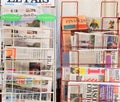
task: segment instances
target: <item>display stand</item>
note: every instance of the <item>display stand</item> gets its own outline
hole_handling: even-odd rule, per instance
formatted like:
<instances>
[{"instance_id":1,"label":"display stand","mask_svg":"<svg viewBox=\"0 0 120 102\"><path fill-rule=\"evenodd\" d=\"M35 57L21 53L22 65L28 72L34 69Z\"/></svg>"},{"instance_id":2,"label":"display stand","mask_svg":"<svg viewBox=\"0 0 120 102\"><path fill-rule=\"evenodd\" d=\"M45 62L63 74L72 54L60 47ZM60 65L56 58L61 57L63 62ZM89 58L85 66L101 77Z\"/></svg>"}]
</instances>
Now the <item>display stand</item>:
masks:
<instances>
[{"instance_id":1,"label":"display stand","mask_svg":"<svg viewBox=\"0 0 120 102\"><path fill-rule=\"evenodd\" d=\"M4 69L3 71L2 90L2 102L52 102L56 102L56 34L55 36L56 30L56 21L55 23L56 16L55 5L46 4L38 5L37 6L34 2L32 5L23 5L21 4L17 5L13 3L14 5L15 6L7 5L2 5L1 10L1 15L2 23L1 32L2 54L2 61Z\"/></svg>"},{"instance_id":2,"label":"display stand","mask_svg":"<svg viewBox=\"0 0 120 102\"><path fill-rule=\"evenodd\" d=\"M120 79L119 58L119 39L118 18L115 13L115 16L101 16L97 22L95 22L94 17L93 19L89 19L84 16L81 17L80 15L65 17L61 17L61 102L104 102L119 102L120 100ZM81 23L81 18L85 21L87 20L88 22ZM91 25L93 25L91 21L94 21L94 26ZM107 1L103 3L109 3ZM114 3L118 3L116 2L111 2ZM99 20L100 23L98 23Z\"/></svg>"}]
</instances>

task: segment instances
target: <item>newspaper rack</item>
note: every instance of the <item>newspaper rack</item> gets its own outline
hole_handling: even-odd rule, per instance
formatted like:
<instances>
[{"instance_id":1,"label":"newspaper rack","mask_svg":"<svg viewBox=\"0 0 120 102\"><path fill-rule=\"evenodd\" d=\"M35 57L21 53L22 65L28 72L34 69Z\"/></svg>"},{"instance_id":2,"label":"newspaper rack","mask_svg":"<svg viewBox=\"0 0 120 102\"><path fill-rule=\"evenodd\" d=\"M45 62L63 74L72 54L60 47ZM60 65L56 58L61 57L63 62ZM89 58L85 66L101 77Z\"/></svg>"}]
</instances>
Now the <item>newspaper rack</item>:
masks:
<instances>
[{"instance_id":1,"label":"newspaper rack","mask_svg":"<svg viewBox=\"0 0 120 102\"><path fill-rule=\"evenodd\" d=\"M79 15L78 16L78 12L76 12L76 15L72 16L63 16L63 4L66 3L76 3L78 5L78 1L65 1L66 2L62 2L61 19L61 51L60 55L61 59L61 102L119 102L120 100L120 70L119 59L120 53L119 46L120 48L119 41L119 35L118 16L117 14L118 10L118 2L116 1L102 1L101 4L101 17L97 18L92 18ZM115 6L115 12L114 16L102 15L106 13L103 8L104 6L107 10L107 4L111 4ZM84 21L89 21L80 23L81 19ZM76 5L76 11L79 11L78 10L78 6L77 7ZM91 23L96 23L96 27Z\"/></svg>"},{"instance_id":2,"label":"newspaper rack","mask_svg":"<svg viewBox=\"0 0 120 102\"><path fill-rule=\"evenodd\" d=\"M42 6L40 5L35 6L33 5L17 5L15 4L14 6L8 5L2 5L1 8L1 15L13 14L14 15L20 15L22 19L18 21L11 21L7 19L9 21L3 20L1 22L1 45L1 70L0 74L1 78L0 82L1 91L0 95L1 99L0 102L52 102L56 102L56 36L55 32L56 28L56 21L54 20L50 21L50 20L45 21L40 19L40 20L36 19L37 16L40 16L45 14L50 15L55 17L56 15L56 10L55 12L56 7L52 5L53 6L47 5Z\"/></svg>"}]
</instances>

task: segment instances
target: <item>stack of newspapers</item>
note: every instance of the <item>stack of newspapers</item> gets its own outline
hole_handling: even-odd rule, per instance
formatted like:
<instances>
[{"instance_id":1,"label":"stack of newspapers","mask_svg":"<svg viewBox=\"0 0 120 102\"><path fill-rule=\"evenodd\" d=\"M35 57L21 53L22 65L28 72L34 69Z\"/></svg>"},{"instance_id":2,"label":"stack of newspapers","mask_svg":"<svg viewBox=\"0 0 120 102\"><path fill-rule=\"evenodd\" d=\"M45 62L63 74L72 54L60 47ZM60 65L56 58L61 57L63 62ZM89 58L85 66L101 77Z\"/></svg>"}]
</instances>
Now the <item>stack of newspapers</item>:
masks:
<instances>
[{"instance_id":1,"label":"stack of newspapers","mask_svg":"<svg viewBox=\"0 0 120 102\"><path fill-rule=\"evenodd\" d=\"M37 15L49 13L53 14L54 12L54 8L46 7L41 7L37 6L35 7L28 5L21 6L17 5L18 6L2 6L1 9L2 15L7 14L15 14L20 15L22 19L19 21L13 22L3 21L2 24L1 38L3 43L3 50L4 74L2 97L2 102L51 102L53 99L55 87L54 88L55 83L54 79L55 75L55 46L54 27L53 29L54 22L50 23L52 22L47 23L36 19Z\"/></svg>"}]
</instances>

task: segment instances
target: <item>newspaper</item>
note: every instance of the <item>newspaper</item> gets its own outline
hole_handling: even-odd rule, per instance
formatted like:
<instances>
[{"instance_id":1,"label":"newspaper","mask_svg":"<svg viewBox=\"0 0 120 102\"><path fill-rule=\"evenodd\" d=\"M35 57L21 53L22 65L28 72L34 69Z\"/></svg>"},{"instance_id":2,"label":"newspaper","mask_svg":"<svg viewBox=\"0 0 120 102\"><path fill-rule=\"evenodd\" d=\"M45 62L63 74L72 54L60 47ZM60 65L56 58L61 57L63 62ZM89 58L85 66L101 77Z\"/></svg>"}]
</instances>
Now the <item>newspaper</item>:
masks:
<instances>
[{"instance_id":1,"label":"newspaper","mask_svg":"<svg viewBox=\"0 0 120 102\"><path fill-rule=\"evenodd\" d=\"M63 69L62 76L63 80L68 81L85 81L89 82L87 81L91 82L89 81L94 82L101 82L99 81L103 82L104 81L105 69L104 68L100 68L88 67L73 67L75 68L71 67L72 68L67 67L63 67Z\"/></svg>"},{"instance_id":2,"label":"newspaper","mask_svg":"<svg viewBox=\"0 0 120 102\"><path fill-rule=\"evenodd\" d=\"M52 78L39 75L39 76L28 75L24 74L13 73L11 74L7 74L6 79L6 91L7 93L12 92L12 96L8 95L4 96L7 97L6 100L6 101L13 100L16 102L16 100L24 100L26 102L27 100L31 100L31 99L35 101L40 101L40 100L44 101L48 101L49 100L50 102L52 95ZM14 99L13 97L15 97L15 101ZM13 88L15 89L12 89Z\"/></svg>"},{"instance_id":3,"label":"newspaper","mask_svg":"<svg viewBox=\"0 0 120 102\"><path fill-rule=\"evenodd\" d=\"M71 40L72 42L71 37L71 32L69 31L62 31L63 35L63 40L62 45L64 53L65 52L69 52L67 51L71 50L71 42L72 44Z\"/></svg>"},{"instance_id":4,"label":"newspaper","mask_svg":"<svg viewBox=\"0 0 120 102\"><path fill-rule=\"evenodd\" d=\"M9 95L10 94L6 95L6 100L2 100L8 102L29 102L27 101L32 102L34 101L35 102L46 102L44 101L48 102L52 101L51 100L52 95L49 93L50 94L45 93L47 94L41 94L37 92L36 94L35 92L31 90L32 91L28 90L25 90L27 91L20 89L15 89L17 92L20 91L22 92L22 94L18 93L17 94L13 94L13 96Z\"/></svg>"},{"instance_id":5,"label":"newspaper","mask_svg":"<svg viewBox=\"0 0 120 102\"><path fill-rule=\"evenodd\" d=\"M71 84L73 83L69 84L68 85L68 99L70 99L72 100L70 100L66 101L69 102L76 102L76 100L79 100L83 102L98 102L99 100L99 85L93 84L83 84L81 83L80 85L79 81L77 84ZM74 88L75 85L77 89L76 90L78 90L79 91L74 91L71 89L74 89L75 90L75 86ZM73 99L70 98L74 95L72 94L76 94L74 96L76 95L76 97L72 98ZM71 87L72 85L73 87Z\"/></svg>"},{"instance_id":6,"label":"newspaper","mask_svg":"<svg viewBox=\"0 0 120 102\"><path fill-rule=\"evenodd\" d=\"M3 39L4 53L4 68L5 72L4 75L5 81L4 79L3 85L4 89L2 95L2 101L5 102L48 102L53 101L54 92L53 83L54 83L53 79L55 74L54 72L55 54L54 44L55 40L54 35L54 30L55 24L52 22L46 22L40 21L36 19L37 16L43 14L55 14L54 9L56 8L48 6L50 7L35 6L37 7L30 6L24 5L26 6L22 6L16 5L18 6L2 6L1 9L1 15L10 14L15 14L20 15L22 19L20 21L10 22L2 21L1 38Z\"/></svg>"},{"instance_id":7,"label":"newspaper","mask_svg":"<svg viewBox=\"0 0 120 102\"><path fill-rule=\"evenodd\" d=\"M53 77L53 71L52 73L53 69L53 65L51 65L47 63L42 63L42 61L41 60L35 61L24 61L26 60L22 61L21 60L15 61L13 61L7 60L5 66L5 68L6 72L13 73L18 73L19 74L20 73L34 75L40 75L48 77Z\"/></svg>"},{"instance_id":8,"label":"newspaper","mask_svg":"<svg viewBox=\"0 0 120 102\"><path fill-rule=\"evenodd\" d=\"M3 14L10 13L18 14L24 18L33 17L35 17L37 14L42 13L43 13L41 8L40 10L37 6L36 8L32 6L28 6L30 5L26 6L22 6L24 7L18 6L2 6L2 9L1 10Z\"/></svg>"},{"instance_id":9,"label":"newspaper","mask_svg":"<svg viewBox=\"0 0 120 102\"><path fill-rule=\"evenodd\" d=\"M73 52L71 50L70 55L70 64L71 68L73 65L73 67L78 66L78 65L82 67L83 66L84 68L84 66L88 67L93 66L99 66L100 67L103 63L103 52L102 51L98 51L84 50L85 51Z\"/></svg>"},{"instance_id":10,"label":"newspaper","mask_svg":"<svg viewBox=\"0 0 120 102\"><path fill-rule=\"evenodd\" d=\"M30 60L34 59L32 60L40 60L38 59L42 60L46 60L44 62L48 63L46 62L49 61L48 64L53 64L54 54L54 49L52 48L47 50L45 49L31 48L17 47L6 47L5 54L6 58L9 59L13 59L11 58L16 59L21 59L26 60L26 59Z\"/></svg>"},{"instance_id":11,"label":"newspaper","mask_svg":"<svg viewBox=\"0 0 120 102\"><path fill-rule=\"evenodd\" d=\"M6 83L11 85L15 85L23 87L29 87L33 88L31 87L41 88L41 92L51 92L52 84L52 78L43 76L39 75L41 76L29 75L15 73L11 73L13 74L7 74L6 79Z\"/></svg>"},{"instance_id":12,"label":"newspaper","mask_svg":"<svg viewBox=\"0 0 120 102\"><path fill-rule=\"evenodd\" d=\"M78 95L79 91L79 85L69 85L68 88L69 92L68 95L70 92L70 96L68 96L67 101L68 102L79 102L79 93Z\"/></svg>"},{"instance_id":13,"label":"newspaper","mask_svg":"<svg viewBox=\"0 0 120 102\"><path fill-rule=\"evenodd\" d=\"M107 49L117 49L118 45L118 36L117 32L116 32L113 30L108 31L104 32L93 32L89 33L81 32L75 32L73 35L71 31L72 31L71 29L67 30L65 30L63 29L61 33L62 33L62 41L63 41L62 43L64 51L65 52L67 52L72 49L72 50L85 49L93 49L98 48L102 49L100 48L104 49L102 48ZM97 30L97 28L94 28L94 30ZM101 26L99 30L102 29ZM64 19L63 17L63 21L64 23ZM101 25L100 23L99 27ZM98 22L97 20L96 22ZM92 27L91 29L93 29Z\"/></svg>"},{"instance_id":14,"label":"newspaper","mask_svg":"<svg viewBox=\"0 0 120 102\"><path fill-rule=\"evenodd\" d=\"M100 102L105 102L103 101L112 102L119 102L120 96L119 94L120 90L120 86L118 85L111 85L113 84L109 85L103 85L105 84L102 85L101 83L100 88Z\"/></svg>"},{"instance_id":15,"label":"newspaper","mask_svg":"<svg viewBox=\"0 0 120 102\"><path fill-rule=\"evenodd\" d=\"M104 49L117 49L118 43L118 35L115 35L111 32L97 32L89 33L79 32L75 32L75 34L73 35L71 35L71 44L72 50L87 49L99 49L97 48Z\"/></svg>"},{"instance_id":16,"label":"newspaper","mask_svg":"<svg viewBox=\"0 0 120 102\"><path fill-rule=\"evenodd\" d=\"M51 48L53 47L52 43L53 45L53 36L52 38L53 33L52 35L53 30L51 29L43 29L31 27L32 28L27 27L23 28L25 27L12 27L8 29L5 29L3 30L4 34L4 42L5 46L14 46L12 45L16 46L25 47L29 47L44 48Z\"/></svg>"},{"instance_id":17,"label":"newspaper","mask_svg":"<svg viewBox=\"0 0 120 102\"><path fill-rule=\"evenodd\" d=\"M120 82L120 69L116 68L107 68L105 71L105 81L110 82Z\"/></svg>"},{"instance_id":18,"label":"newspaper","mask_svg":"<svg viewBox=\"0 0 120 102\"><path fill-rule=\"evenodd\" d=\"M117 68L118 60L117 61L118 57L118 51L116 50L109 50L98 49L94 50L87 50L71 51L69 52L69 56L70 60L69 61L70 67L74 67L78 66L85 67L102 67L113 68Z\"/></svg>"},{"instance_id":19,"label":"newspaper","mask_svg":"<svg viewBox=\"0 0 120 102\"><path fill-rule=\"evenodd\" d=\"M74 102L78 101L85 102L107 102L105 101L110 102L119 102L120 94L119 96L119 92L120 86L119 85L115 85L115 83L113 84L114 83L110 84L106 83L107 84L103 83L99 83L93 82L94 83L89 82L85 83L86 82L69 82L68 85L68 94L67 98L68 96L67 100L68 98L67 102Z\"/></svg>"},{"instance_id":20,"label":"newspaper","mask_svg":"<svg viewBox=\"0 0 120 102\"><path fill-rule=\"evenodd\" d=\"M116 51L107 51L103 54L105 55L104 59L105 57L104 63L105 61L105 67L108 68L118 68L118 64L117 66L118 62L118 52Z\"/></svg>"}]
</instances>

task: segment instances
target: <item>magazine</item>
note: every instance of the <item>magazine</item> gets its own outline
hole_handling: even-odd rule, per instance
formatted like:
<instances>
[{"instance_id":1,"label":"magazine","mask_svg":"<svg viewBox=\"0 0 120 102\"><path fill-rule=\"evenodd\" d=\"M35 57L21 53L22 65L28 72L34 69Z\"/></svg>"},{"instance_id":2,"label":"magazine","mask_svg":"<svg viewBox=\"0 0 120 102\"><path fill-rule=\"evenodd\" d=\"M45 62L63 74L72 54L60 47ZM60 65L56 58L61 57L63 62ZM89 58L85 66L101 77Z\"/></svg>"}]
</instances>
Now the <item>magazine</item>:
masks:
<instances>
[{"instance_id":1,"label":"magazine","mask_svg":"<svg viewBox=\"0 0 120 102\"><path fill-rule=\"evenodd\" d=\"M117 31L118 27L118 22L117 24L118 20L116 17L110 18L105 17L105 18L102 19L102 21L103 25L102 23L103 27L102 29L105 30L110 30Z\"/></svg>"},{"instance_id":2,"label":"magazine","mask_svg":"<svg viewBox=\"0 0 120 102\"><path fill-rule=\"evenodd\" d=\"M117 49L118 45L118 36L116 35L105 35L104 38L104 47L108 49Z\"/></svg>"},{"instance_id":3,"label":"magazine","mask_svg":"<svg viewBox=\"0 0 120 102\"><path fill-rule=\"evenodd\" d=\"M77 16L73 16L69 17L65 17L61 18L62 26L62 30L73 30L77 29L77 24L78 20Z\"/></svg>"},{"instance_id":4,"label":"magazine","mask_svg":"<svg viewBox=\"0 0 120 102\"><path fill-rule=\"evenodd\" d=\"M62 30L77 30L77 29L81 30L88 29L87 24L86 16L82 15L78 15L80 16L75 16L63 17L61 18L62 26Z\"/></svg>"},{"instance_id":5,"label":"magazine","mask_svg":"<svg viewBox=\"0 0 120 102\"><path fill-rule=\"evenodd\" d=\"M92 18L88 17L87 20L87 22L89 29L94 30L101 30L103 28L101 26L102 18Z\"/></svg>"},{"instance_id":6,"label":"magazine","mask_svg":"<svg viewBox=\"0 0 120 102\"><path fill-rule=\"evenodd\" d=\"M77 29L81 30L85 30L88 29L87 22L87 17L84 15L80 15L78 16Z\"/></svg>"}]
</instances>

